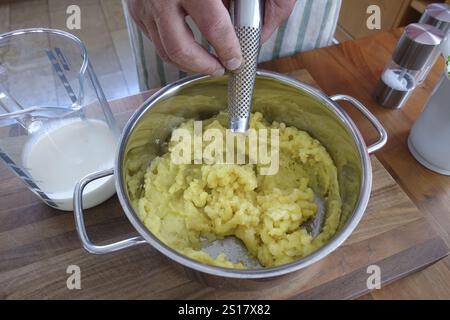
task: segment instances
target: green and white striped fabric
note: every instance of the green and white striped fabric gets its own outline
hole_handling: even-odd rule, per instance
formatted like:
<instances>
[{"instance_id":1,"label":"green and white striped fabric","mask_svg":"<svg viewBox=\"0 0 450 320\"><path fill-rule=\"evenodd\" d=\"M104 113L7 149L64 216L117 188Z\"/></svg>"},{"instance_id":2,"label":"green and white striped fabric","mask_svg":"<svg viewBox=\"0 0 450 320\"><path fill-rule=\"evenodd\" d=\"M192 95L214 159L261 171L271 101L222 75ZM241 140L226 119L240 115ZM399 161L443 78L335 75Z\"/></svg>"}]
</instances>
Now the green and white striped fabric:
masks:
<instances>
[{"instance_id":1,"label":"green and white striped fabric","mask_svg":"<svg viewBox=\"0 0 450 320\"><path fill-rule=\"evenodd\" d=\"M260 62L268 61L276 58L314 49L330 45L334 35L340 10L342 0L297 0L295 7L290 17L272 36L262 47L259 58ZM135 54L139 78L140 89L145 90L163 86L186 76L185 72L179 70L175 67L162 61L157 54L153 45L137 27L132 20L127 11L125 0L123 0L132 46ZM193 30L196 40L211 51L210 47L193 22L188 17L188 23Z\"/></svg>"}]
</instances>

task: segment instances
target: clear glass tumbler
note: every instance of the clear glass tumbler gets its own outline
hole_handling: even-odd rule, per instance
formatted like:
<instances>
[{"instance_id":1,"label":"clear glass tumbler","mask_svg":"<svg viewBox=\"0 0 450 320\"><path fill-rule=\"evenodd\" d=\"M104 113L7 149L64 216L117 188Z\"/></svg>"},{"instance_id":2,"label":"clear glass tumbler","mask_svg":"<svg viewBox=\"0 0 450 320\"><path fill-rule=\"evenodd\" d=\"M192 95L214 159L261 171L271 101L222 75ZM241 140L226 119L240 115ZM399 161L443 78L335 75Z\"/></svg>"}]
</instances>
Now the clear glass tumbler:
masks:
<instances>
[{"instance_id":1,"label":"clear glass tumbler","mask_svg":"<svg viewBox=\"0 0 450 320\"><path fill-rule=\"evenodd\" d=\"M87 174L113 167L115 150L120 133L107 101L89 60L86 48L78 38L64 31L49 29L35 28L16 31L0 35L0 157L13 172L22 179L29 189L50 206L62 210L73 210L73 191L76 183ZM93 207L111 197L115 192L113 177L109 177L87 187L84 197L85 208Z\"/></svg>"}]
</instances>

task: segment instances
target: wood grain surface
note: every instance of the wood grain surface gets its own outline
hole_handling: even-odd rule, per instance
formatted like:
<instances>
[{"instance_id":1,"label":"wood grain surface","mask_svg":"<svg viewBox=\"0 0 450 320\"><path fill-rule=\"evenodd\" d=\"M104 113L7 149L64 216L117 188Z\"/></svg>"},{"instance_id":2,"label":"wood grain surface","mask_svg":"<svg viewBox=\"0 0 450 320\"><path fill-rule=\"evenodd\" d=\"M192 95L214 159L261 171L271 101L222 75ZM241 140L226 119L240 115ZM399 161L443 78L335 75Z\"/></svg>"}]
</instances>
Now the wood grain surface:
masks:
<instances>
[{"instance_id":1,"label":"wood grain surface","mask_svg":"<svg viewBox=\"0 0 450 320\"><path fill-rule=\"evenodd\" d=\"M327 94L347 93L363 102L377 117L383 123L389 134L388 145L376 155L381 162L425 216L428 222L436 229L447 245L450 245L450 177L442 176L430 171L423 167L411 156L407 147L407 139L411 128L443 71L444 65L443 59L438 61L427 79L416 91L402 110L392 110L384 109L373 100L372 94L384 67L389 60L398 40L401 35L401 30L381 33L369 37L353 41L348 41L337 46L333 46L304 53L294 56L280 59L263 64L262 68L286 73L305 68ZM431 299L435 298L450 299L450 256L446 259L417 274L412 275L381 290L373 292L371 296L364 298L383 299ZM360 115L350 108L346 108L368 140L374 139L374 131L362 120Z\"/></svg>"},{"instance_id":2,"label":"wood grain surface","mask_svg":"<svg viewBox=\"0 0 450 320\"><path fill-rule=\"evenodd\" d=\"M33 299L73 298L77 299L124 298L145 298L252 299L262 298L284 299L333 298L342 299L355 298L367 293L367 267L374 264L380 267L383 284L387 284L436 262L448 254L448 246L377 159L373 157L374 182L371 200L363 220L349 239L336 251L311 267L286 277L256 283L248 282L239 284L244 290L237 290L232 281L220 279L215 282L209 278L177 267L148 245L101 256L92 255L82 249L74 227L73 216L50 208L44 205L21 184L19 180L3 170L0 185L0 298L15 299L24 298ZM104 204L87 212L86 225L93 241L100 243L115 241L134 234L133 229L127 221L117 200L113 198ZM112 107L121 125L125 122L133 110L145 100L146 96L135 96L113 102ZM66 270L69 265L77 265L81 267L82 289L70 291L66 285L67 276ZM293 75L313 85L314 81L308 72L296 67ZM359 119L358 126L365 127L365 122ZM374 292L369 298L377 298ZM258 290L250 290L258 285Z\"/></svg>"}]
</instances>

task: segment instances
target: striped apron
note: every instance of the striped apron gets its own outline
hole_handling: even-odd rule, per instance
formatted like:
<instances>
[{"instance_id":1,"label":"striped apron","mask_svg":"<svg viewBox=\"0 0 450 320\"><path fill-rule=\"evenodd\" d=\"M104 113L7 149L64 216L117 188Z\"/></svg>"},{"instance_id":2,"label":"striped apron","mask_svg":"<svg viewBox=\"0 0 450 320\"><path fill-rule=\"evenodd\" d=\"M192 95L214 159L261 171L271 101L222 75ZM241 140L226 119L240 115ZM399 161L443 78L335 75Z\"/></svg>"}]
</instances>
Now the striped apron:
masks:
<instances>
[{"instance_id":1,"label":"striped apron","mask_svg":"<svg viewBox=\"0 0 450 320\"><path fill-rule=\"evenodd\" d=\"M293 12L287 21L281 25L266 43L262 46L258 62L264 62L277 58L330 45L334 36L342 0L297 0ZM163 86L188 75L174 66L166 63L159 57L153 45L134 23L127 10L125 0L123 0L128 28L137 66L141 91ZM213 50L189 17L187 21L193 31L196 40L211 52Z\"/></svg>"}]
</instances>

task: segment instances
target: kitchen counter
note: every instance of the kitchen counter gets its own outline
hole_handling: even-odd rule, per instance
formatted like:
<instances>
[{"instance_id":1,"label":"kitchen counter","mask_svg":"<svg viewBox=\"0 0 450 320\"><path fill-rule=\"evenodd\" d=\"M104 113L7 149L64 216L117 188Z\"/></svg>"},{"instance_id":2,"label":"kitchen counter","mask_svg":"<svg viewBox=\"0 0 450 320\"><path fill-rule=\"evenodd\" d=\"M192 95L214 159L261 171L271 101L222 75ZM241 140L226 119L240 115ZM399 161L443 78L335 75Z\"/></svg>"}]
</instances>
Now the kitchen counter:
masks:
<instances>
[{"instance_id":1,"label":"kitchen counter","mask_svg":"<svg viewBox=\"0 0 450 320\"><path fill-rule=\"evenodd\" d=\"M340 93L349 94L363 102L378 118L388 131L389 139L387 146L377 153L376 156L425 216L429 223L433 226L448 245L450 244L450 178L433 173L420 165L411 155L407 147L407 140L409 132L442 72L444 67L443 59L436 63L427 80L420 86L402 110L388 110L383 108L374 101L372 94L385 65L390 59L392 53L401 34L401 29L390 32L385 32L364 38L345 42L339 45L315 50L289 57L279 59L262 64L261 68L285 73L289 73L299 69L305 69L310 73L321 89L330 95ZM363 297L365 299L450 299L450 256L434 265ZM361 131L368 141L375 139L375 133L368 123L366 127L359 125ZM353 119L362 119L360 115L350 108L345 108ZM357 123L364 123L363 119Z\"/></svg>"}]
</instances>

